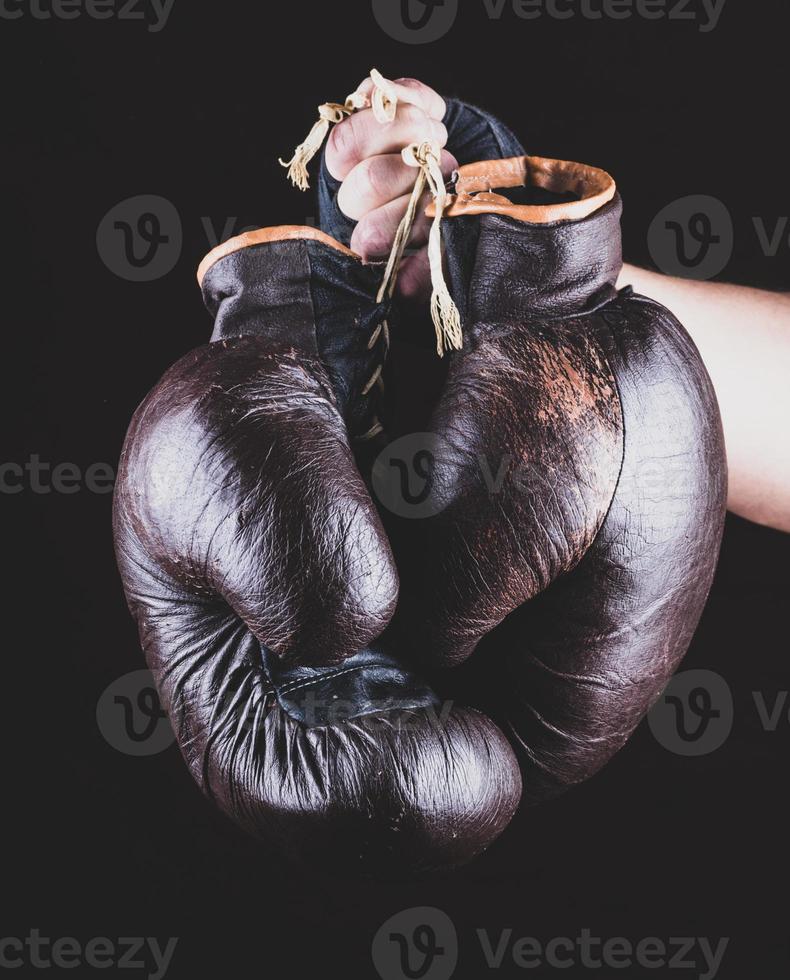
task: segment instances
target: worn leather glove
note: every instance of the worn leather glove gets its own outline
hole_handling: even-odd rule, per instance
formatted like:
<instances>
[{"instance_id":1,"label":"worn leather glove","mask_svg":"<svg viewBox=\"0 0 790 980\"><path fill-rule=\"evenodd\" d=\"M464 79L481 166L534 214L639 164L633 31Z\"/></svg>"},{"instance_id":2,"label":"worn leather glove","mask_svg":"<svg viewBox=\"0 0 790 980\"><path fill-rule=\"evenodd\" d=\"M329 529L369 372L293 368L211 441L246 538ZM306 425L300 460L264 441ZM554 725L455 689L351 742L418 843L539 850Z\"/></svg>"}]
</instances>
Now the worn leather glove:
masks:
<instances>
[{"instance_id":1,"label":"worn leather glove","mask_svg":"<svg viewBox=\"0 0 790 980\"><path fill-rule=\"evenodd\" d=\"M365 265L348 249L317 230L287 227L246 234L213 250L199 272L206 303L215 319L212 342L187 354L165 374L136 412L126 439L113 506L117 562L146 657L188 767L203 791L244 828L320 866L343 872L430 869L463 863L488 845L506 826L520 798L518 766L508 742L492 722L473 710L446 706L395 650L378 641L395 608L399 584L390 547L352 454L351 441L378 433L372 385L381 362L387 304L376 300L382 270Z\"/></svg>"},{"instance_id":2,"label":"worn leather glove","mask_svg":"<svg viewBox=\"0 0 790 980\"><path fill-rule=\"evenodd\" d=\"M461 167L443 220L447 275L463 322L464 350L451 355L447 377L431 422L431 515L391 531L401 568L402 602L395 620L426 662L454 666L468 660L483 701L509 735L521 759L525 800L539 801L594 774L622 746L678 667L698 623L715 571L726 505L726 466L721 425L713 389L695 346L672 314L651 300L614 288L621 267L620 202L612 178L602 171L581 164L521 156Z\"/></svg>"}]
</instances>

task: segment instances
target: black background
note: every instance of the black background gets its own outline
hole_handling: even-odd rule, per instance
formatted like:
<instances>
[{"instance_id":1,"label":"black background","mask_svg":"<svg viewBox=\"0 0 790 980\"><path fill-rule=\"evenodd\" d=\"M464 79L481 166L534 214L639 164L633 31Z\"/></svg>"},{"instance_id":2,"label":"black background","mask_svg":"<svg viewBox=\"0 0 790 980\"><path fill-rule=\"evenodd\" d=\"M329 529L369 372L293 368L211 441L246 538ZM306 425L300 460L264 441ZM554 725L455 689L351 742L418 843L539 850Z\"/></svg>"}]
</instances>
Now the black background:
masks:
<instances>
[{"instance_id":1,"label":"black background","mask_svg":"<svg viewBox=\"0 0 790 980\"><path fill-rule=\"evenodd\" d=\"M167 28L154 35L141 22L1 20L5 148L3 419L13 421L4 460L115 464L132 410L169 363L208 338L209 323L194 279L196 264L209 247L201 217L221 228L230 215L242 225L298 223L315 214L312 199L290 189L276 160L304 136L320 101L343 98L374 65L390 77L413 76L490 109L513 127L532 153L588 161L615 174L625 203L625 251L630 261L647 262L646 229L658 209L683 194L710 193L727 203L735 222L735 253L723 278L778 289L790 285L788 245L767 259L753 230L753 215L773 223L790 210L786 175L787 3L728 0L717 29L703 34L694 21L519 20L510 12L491 22L481 2L463 2L456 24L443 40L422 46L397 43L377 27L368 3L177 2ZM460 934L460 977L488 976L473 930L512 927L515 935L575 937L585 927L601 937L731 936L720 977L785 978L788 966L788 712L775 733L763 730L751 695L760 690L769 706L788 687L786 619L790 538L730 517L717 582L685 666L716 670L731 684L736 710L733 734L721 750L688 760L662 749L645 725L601 776L557 802L520 816L485 858L452 876L412 884L319 880L246 838L202 800L174 748L149 758L130 758L105 743L95 723L96 702L109 682L144 665L114 565L110 528L111 497L83 492L4 495L7 648L4 694L4 835L2 936L26 936L34 926L49 936L179 936L169 977L375 977L369 945L381 922L400 909L431 904L448 911ZM114 204L139 194L160 194L174 203L184 224L184 248L176 269L154 283L134 284L112 274L96 252L96 225ZM697 976L697 971L634 970L620 976ZM558 971L518 970L511 964L491 976L549 976Z\"/></svg>"}]
</instances>

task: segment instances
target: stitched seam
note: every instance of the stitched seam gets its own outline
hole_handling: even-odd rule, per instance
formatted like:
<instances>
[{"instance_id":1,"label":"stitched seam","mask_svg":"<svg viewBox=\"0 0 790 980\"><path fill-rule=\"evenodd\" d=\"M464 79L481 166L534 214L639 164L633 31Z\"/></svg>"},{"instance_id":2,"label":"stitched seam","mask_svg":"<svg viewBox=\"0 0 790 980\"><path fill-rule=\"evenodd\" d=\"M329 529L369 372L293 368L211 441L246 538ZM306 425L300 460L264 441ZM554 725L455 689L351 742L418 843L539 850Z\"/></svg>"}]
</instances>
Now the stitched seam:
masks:
<instances>
[{"instance_id":1,"label":"stitched seam","mask_svg":"<svg viewBox=\"0 0 790 980\"><path fill-rule=\"evenodd\" d=\"M622 452L619 470L610 501L603 519L585 554L589 555L601 535L611 513L623 475L627 448L627 441L626 422L622 396L618 379L616 374L613 370L608 357L602 346L596 338L596 344L614 382L615 388L620 405L622 428ZM610 324L604 320L606 327L616 347L616 338Z\"/></svg>"},{"instance_id":2,"label":"stitched seam","mask_svg":"<svg viewBox=\"0 0 790 980\"><path fill-rule=\"evenodd\" d=\"M475 174L472 179L484 179L488 180L500 177L504 174L514 173L518 173L520 169L513 167L505 169L500 168L496 173L489 173Z\"/></svg>"},{"instance_id":3,"label":"stitched seam","mask_svg":"<svg viewBox=\"0 0 790 980\"><path fill-rule=\"evenodd\" d=\"M318 325L316 313L316 306L313 288L313 270L312 257L306 240L300 240L306 257L308 280L307 284L308 294L311 306L316 357L319 363L323 364L319 348L318 335Z\"/></svg>"},{"instance_id":4,"label":"stitched seam","mask_svg":"<svg viewBox=\"0 0 790 980\"><path fill-rule=\"evenodd\" d=\"M278 690L278 695L284 695L303 688L322 683L327 680L333 679L337 677L357 671L363 670L368 666L381 666L383 665L367 664L347 668L309 680L295 682Z\"/></svg>"},{"instance_id":5,"label":"stitched seam","mask_svg":"<svg viewBox=\"0 0 790 980\"><path fill-rule=\"evenodd\" d=\"M507 167L506 168L500 167L494 173L486 173L474 174L471 179L492 179L502 175L517 174L521 174L521 167L515 164Z\"/></svg>"}]
</instances>

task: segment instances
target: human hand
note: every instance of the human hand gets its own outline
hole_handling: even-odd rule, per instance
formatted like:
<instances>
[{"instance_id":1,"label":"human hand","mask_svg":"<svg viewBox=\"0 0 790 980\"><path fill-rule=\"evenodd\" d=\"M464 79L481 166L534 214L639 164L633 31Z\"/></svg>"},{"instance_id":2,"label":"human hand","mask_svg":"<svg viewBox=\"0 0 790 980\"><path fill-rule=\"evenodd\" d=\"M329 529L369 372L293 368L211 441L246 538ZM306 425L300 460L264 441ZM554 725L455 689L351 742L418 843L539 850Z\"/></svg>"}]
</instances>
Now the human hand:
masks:
<instances>
[{"instance_id":1,"label":"human hand","mask_svg":"<svg viewBox=\"0 0 790 980\"><path fill-rule=\"evenodd\" d=\"M442 148L440 162L443 176L447 179L458 166L456 159L445 149L448 133L442 121L446 109L444 101L433 89L415 79L404 78L392 82L398 101L396 115L391 123L383 124L376 120L372 109L357 111L333 128L326 147L325 160L329 173L341 182L338 204L342 212L357 223L350 242L351 248L368 261L386 258L392 246L398 226L406 210L418 171L402 161L401 150L408 144L430 140ZM431 219L424 216L424 206L431 199L427 191L413 226L408 246L414 252L405 257L400 267L396 291L400 298L418 303L427 301L432 293L427 245ZM357 89L362 95L371 95L374 85L368 77Z\"/></svg>"}]
</instances>

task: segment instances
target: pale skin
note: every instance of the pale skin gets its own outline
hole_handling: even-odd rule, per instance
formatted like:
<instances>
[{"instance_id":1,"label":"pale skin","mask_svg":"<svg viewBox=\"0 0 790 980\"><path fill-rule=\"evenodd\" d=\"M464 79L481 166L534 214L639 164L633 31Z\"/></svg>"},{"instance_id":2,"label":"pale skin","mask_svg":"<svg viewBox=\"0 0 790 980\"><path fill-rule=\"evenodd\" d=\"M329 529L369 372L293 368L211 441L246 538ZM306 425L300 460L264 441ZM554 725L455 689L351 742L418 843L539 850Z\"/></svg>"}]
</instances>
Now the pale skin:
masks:
<instances>
[{"instance_id":1,"label":"pale skin","mask_svg":"<svg viewBox=\"0 0 790 980\"><path fill-rule=\"evenodd\" d=\"M790 533L790 340L790 295L731 285L677 279L625 265L618 286L628 285L670 308L694 339L712 380L721 409L729 467L729 509L742 517ZM371 110L358 111L332 130L326 148L326 163L330 173L342 182L338 202L342 211L357 223L350 245L366 260L387 256L417 173L402 161L399 151L409 143L432 140L442 148L441 167L448 178L458 163L444 148L448 134L442 122L446 104L434 90L414 79L400 79L395 83L399 102L395 121L384 127L376 121ZM430 222L420 210L409 245L418 251L404 259L397 286L400 299L417 304L427 303L431 288L426 246ZM373 84L367 78L359 90L369 92Z\"/></svg>"}]
</instances>

